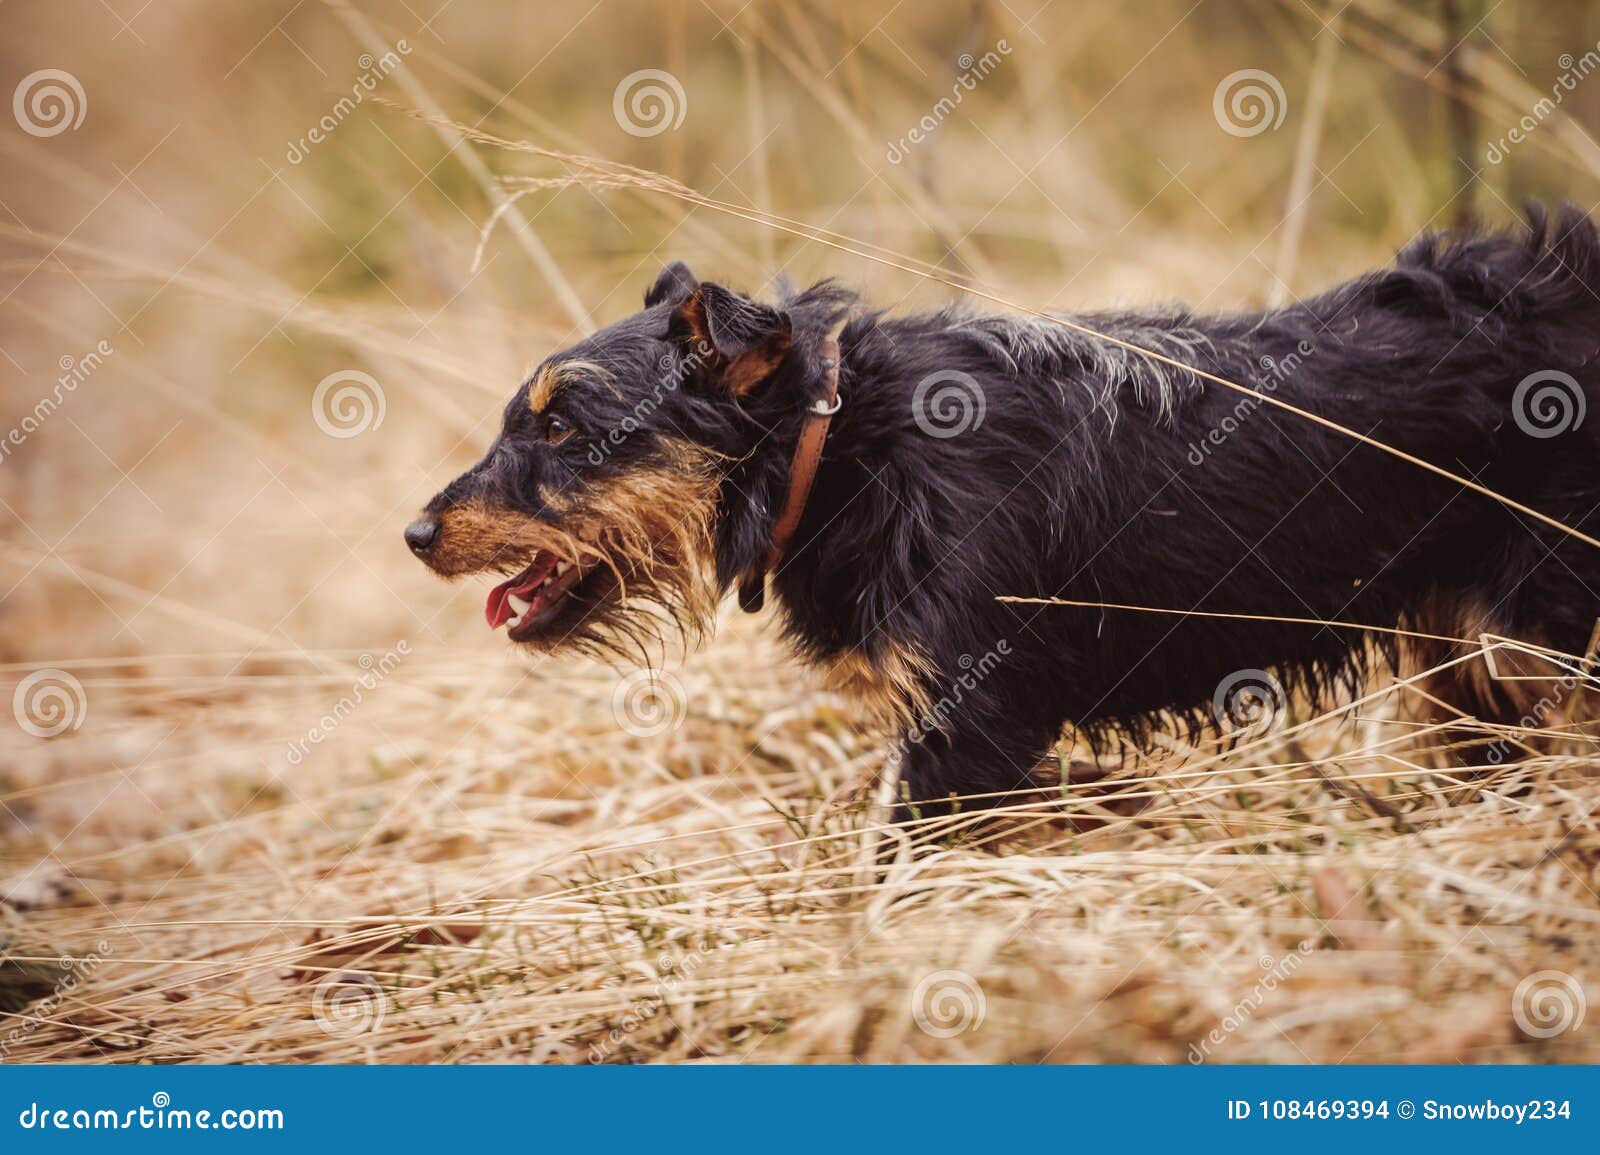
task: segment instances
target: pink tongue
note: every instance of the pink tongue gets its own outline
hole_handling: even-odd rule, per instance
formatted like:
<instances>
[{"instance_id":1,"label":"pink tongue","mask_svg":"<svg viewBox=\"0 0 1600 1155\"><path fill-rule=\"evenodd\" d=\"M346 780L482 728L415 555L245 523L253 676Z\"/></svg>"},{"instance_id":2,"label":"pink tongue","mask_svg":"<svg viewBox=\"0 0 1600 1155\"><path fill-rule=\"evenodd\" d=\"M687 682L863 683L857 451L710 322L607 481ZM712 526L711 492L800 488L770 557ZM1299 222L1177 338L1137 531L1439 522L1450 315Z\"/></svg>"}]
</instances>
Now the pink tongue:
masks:
<instances>
[{"instance_id":1,"label":"pink tongue","mask_svg":"<svg viewBox=\"0 0 1600 1155\"><path fill-rule=\"evenodd\" d=\"M513 616L514 611L509 603L509 599L516 586L517 579L513 578L501 583L493 588L488 595L485 608L486 619L491 630L497 629Z\"/></svg>"},{"instance_id":2,"label":"pink tongue","mask_svg":"<svg viewBox=\"0 0 1600 1155\"><path fill-rule=\"evenodd\" d=\"M553 558L548 565L542 565L528 577L527 571L497 585L488 593L485 609L486 619L491 629L497 629L516 614L516 610L510 603L509 598L514 595L530 602L534 601L534 593L548 575L555 563Z\"/></svg>"}]
</instances>

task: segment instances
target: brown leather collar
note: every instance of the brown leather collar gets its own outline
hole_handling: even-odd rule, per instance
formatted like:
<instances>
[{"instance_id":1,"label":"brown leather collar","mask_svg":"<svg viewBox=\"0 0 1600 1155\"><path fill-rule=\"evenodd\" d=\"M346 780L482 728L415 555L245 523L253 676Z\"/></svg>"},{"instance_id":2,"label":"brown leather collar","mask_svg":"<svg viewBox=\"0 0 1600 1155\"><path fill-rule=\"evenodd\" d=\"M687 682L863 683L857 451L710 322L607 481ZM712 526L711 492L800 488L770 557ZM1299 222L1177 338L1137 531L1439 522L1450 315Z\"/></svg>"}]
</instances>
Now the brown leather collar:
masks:
<instances>
[{"instance_id":1,"label":"brown leather collar","mask_svg":"<svg viewBox=\"0 0 1600 1155\"><path fill-rule=\"evenodd\" d=\"M801 521L820 463L832 417L841 407L838 391L840 348L837 339L827 338L819 348L825 375L825 391L823 397L811 403L792 458L788 491L783 508L775 524L764 559L744 574L739 585L739 603L744 612L757 613L764 604L765 580L767 573L777 568L786 552Z\"/></svg>"}]
</instances>

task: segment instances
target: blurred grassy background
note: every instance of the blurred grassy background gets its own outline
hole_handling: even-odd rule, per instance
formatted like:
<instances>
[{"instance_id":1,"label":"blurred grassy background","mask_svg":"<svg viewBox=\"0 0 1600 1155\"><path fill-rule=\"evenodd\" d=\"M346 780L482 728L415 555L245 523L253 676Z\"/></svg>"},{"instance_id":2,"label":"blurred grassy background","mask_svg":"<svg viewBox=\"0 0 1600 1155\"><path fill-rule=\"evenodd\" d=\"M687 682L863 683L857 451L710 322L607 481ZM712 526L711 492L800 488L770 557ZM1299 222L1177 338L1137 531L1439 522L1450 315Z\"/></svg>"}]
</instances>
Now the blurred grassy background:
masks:
<instances>
[{"instance_id":1,"label":"blurred grassy background","mask_svg":"<svg viewBox=\"0 0 1600 1155\"><path fill-rule=\"evenodd\" d=\"M666 259L754 291L774 276L836 277L901 310L948 300L950 289L786 232L629 189L547 188L529 194L483 239L506 177L560 177L560 165L464 143L406 110L421 110L502 136L653 169L719 199L867 240L1028 305L1066 310L1178 298L1219 310L1283 299L1372 267L1422 227L1511 219L1521 198L1600 200L1600 82L1584 72L1551 113L1534 109L1600 42L1595 5L1454 2L895 3L583 0L571 5L435 0L198 3L71 0L5 7L0 75L15 94L0 184L0 431L21 432L0 461L0 690L44 669L67 672L83 692L59 736L0 726L0 943L16 962L107 940L112 960L25 1042L39 1058L579 1058L616 1032L628 958L730 935L774 948L673 987L604 1057L1181 1059L1261 953L1282 953L1411 843L1298 779L1242 801L1181 782L1155 815L1100 814L1090 846L1120 882L1067 882L1058 845L992 868L981 845L948 862L926 925L895 926L900 953L851 955L849 920L890 918L829 839L876 762L873 739L745 620L676 674L686 718L659 735L616 732L616 674L572 660L526 667L482 627L476 586L441 587L399 545L411 512L486 445L521 371L588 328L627 314ZM1505 998L1519 976L1593 936L1591 884L1522 876L1545 825L1484 851L1508 800L1442 798L1408 777L1395 789L1472 848L1460 870L1485 872L1502 966L1447 940L1480 924L1432 879L1357 920L1356 947L1434 964L1425 981L1383 971L1387 1003L1349 1003L1372 973L1334 966L1226 1058L1505 1057L1530 1043L1510 1029ZM996 1011L985 1032L952 1039L910 1029L904 993L944 957L951 919L966 919ZM1242 923L1140 883L1196 853L1167 839L1198 828L1216 853L1247 832L1264 839L1261 863L1204 887ZM320 381L366 373L383 404L354 436L328 436L312 402ZM285 752L402 641L399 666L300 761ZM668 72L668 127L647 136L616 109L639 70ZM1241 69L1268 74L1266 125L1221 123L1218 86ZM323 979L394 1012L366 1033L328 1030ZM773 855L776 883L749 885L740 872L638 877L710 855ZM23 104L29 79L46 68L71 74L67 128ZM433 977L400 982L379 961L420 952ZM1596 1057L1590 1033L1539 1044L1547 1057ZM951 110L936 107L987 52L996 61ZM1538 125L1497 164L1488 149L1528 115ZM1594 825L1582 794L1537 819ZM620 930L614 888L592 891L592 876L634 878ZM1351 861L1302 869L1294 858L1343 844ZM1402 907L1428 926L1385 941ZM773 923L754 900L793 891ZM927 115L938 127L890 157ZM1031 911L1029 934L992 934ZM1379 776L1426 770L1377 759ZM379 70L357 107L338 103Z\"/></svg>"},{"instance_id":2,"label":"blurred grassy background","mask_svg":"<svg viewBox=\"0 0 1600 1155\"><path fill-rule=\"evenodd\" d=\"M79 129L44 139L7 131L6 386L18 419L56 375L53 366L106 340L117 350L105 378L7 460L3 486L19 548L60 547L74 561L267 631L315 625L323 642L361 643L438 596L392 547L394 523L486 440L487 422L526 364L572 337L584 317L601 324L630 310L664 258L756 288L777 270L799 280L837 274L884 303L931 304L949 291L757 225L627 193L556 190L521 202L547 269L500 227L476 276L469 269L491 196L433 129L368 100L294 165L285 156L370 69L361 63L406 42L403 71L378 81L372 95L411 108L429 105L503 135L654 168L720 198L792 216L932 261L1030 305L1070 308L1178 297L1219 309L1312 288L1370 266L1425 224L1449 224L1467 206L1501 220L1521 198L1592 195L1600 150L1567 147L1553 124L1497 167L1483 152L1520 114L1517 86L1548 91L1562 55L1594 48L1600 19L1583 4L1462 11L1449 41L1437 5L1355 4L1336 19L1310 5L753 5L725 10L699 3L475 6L460 0L439 7L241 4L220 21L203 6L160 5L126 27L99 3L35 6L8 12L8 77L62 67L82 82L88 111ZM28 629L6 632L9 655L139 653L141 621L70 580L26 582L6 603ZM389 402L382 427L347 442L305 427L308 392L331 371L372 372ZM1264 69L1282 83L1281 126L1249 138L1219 131L1211 100L1218 81L1238 69ZM631 136L613 117L613 90L629 73L650 67L680 78L682 124L657 136ZM1004 40L1011 51L898 166L884 155L956 85L962 53L979 57ZM1449 93L1453 62L1470 71L1472 151L1456 155ZM1578 86L1561 113L1592 124L1600 88ZM1327 69L1326 101L1309 110L1319 51ZM504 175L530 166L492 150L483 161ZM1463 40L1442 63L1425 48ZM199 629L185 643L215 644L215 630Z\"/></svg>"}]
</instances>

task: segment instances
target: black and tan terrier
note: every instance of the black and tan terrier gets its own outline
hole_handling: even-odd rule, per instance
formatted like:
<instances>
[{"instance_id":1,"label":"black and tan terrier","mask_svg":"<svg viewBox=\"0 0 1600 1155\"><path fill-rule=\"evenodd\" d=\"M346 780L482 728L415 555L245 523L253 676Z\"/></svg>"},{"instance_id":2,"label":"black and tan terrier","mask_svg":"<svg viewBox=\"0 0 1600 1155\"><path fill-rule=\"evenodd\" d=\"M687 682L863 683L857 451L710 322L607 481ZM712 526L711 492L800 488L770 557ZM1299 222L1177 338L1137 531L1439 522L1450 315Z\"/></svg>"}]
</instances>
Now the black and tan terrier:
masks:
<instances>
[{"instance_id":1,"label":"black and tan terrier","mask_svg":"<svg viewBox=\"0 0 1600 1155\"><path fill-rule=\"evenodd\" d=\"M511 574L488 594L487 621L526 647L635 653L666 625L702 635L731 588L757 607L767 580L794 649L909 735L903 778L914 801L984 805L1041 784L1039 763L1066 725L1096 741L1212 722L1226 687L1265 669L1278 686L1320 695L1354 685L1376 661L1448 664L1488 632L1580 654L1600 612L1600 550L1550 525L1347 435L1264 402L1266 394L1453 472L1588 535L1600 534L1600 422L1581 419L1600 386L1600 240L1586 215L1570 208L1515 235L1423 236L1387 267L1285 308L1215 317L1176 311L1082 315L1075 322L1128 344L1118 346L1043 319L945 311L897 319L861 309L853 295L828 282L763 304L669 264L645 296L645 309L552 356L516 391L488 455L438 494L405 533L410 548L440 575ZM1494 678L1477 657L1426 684L1432 702L1486 723L1524 724L1546 681ZM1165 609L1173 613L1015 604L1002 594ZM1127 348L1134 345L1250 388L1234 391Z\"/></svg>"}]
</instances>

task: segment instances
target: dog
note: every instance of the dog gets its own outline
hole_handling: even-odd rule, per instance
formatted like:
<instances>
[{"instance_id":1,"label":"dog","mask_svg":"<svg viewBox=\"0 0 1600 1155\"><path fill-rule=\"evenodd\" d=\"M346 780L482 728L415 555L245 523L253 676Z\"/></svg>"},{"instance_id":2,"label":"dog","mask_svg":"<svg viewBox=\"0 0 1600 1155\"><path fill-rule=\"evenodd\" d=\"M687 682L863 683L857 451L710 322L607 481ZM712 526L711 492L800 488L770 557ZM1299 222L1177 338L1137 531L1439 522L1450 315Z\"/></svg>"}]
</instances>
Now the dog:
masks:
<instances>
[{"instance_id":1,"label":"dog","mask_svg":"<svg viewBox=\"0 0 1600 1155\"><path fill-rule=\"evenodd\" d=\"M768 304L668 264L645 294L643 309L550 357L515 391L488 454L439 493L404 533L410 550L443 577L499 573L486 605L487 623L533 651L588 649L626 659L674 632L703 637L730 589L754 611L769 590L794 651L903 735L902 797L929 812L992 805L1051 784L1045 758L1066 727L1094 742L1145 742L1161 727L1228 727L1237 683L1254 695L1349 693L1378 663L1447 669L1418 683L1444 718L1522 724L1554 669L1523 653L1523 678L1487 674L1475 640L1490 633L1577 655L1588 643L1600 606L1600 551L1559 528L1371 444L1380 441L1586 534L1600 533L1598 424L1581 420L1600 386L1600 237L1582 210L1530 208L1525 229L1421 235L1390 266L1284 308L1204 316L1179 308L1075 315L1068 327L1040 317L978 314L959 306L902 318L869 309L836 282L780 290ZM1088 608L1001 601L1006 596L1088 603ZM1284 409L1285 404L1346 428L1359 438Z\"/></svg>"}]
</instances>

